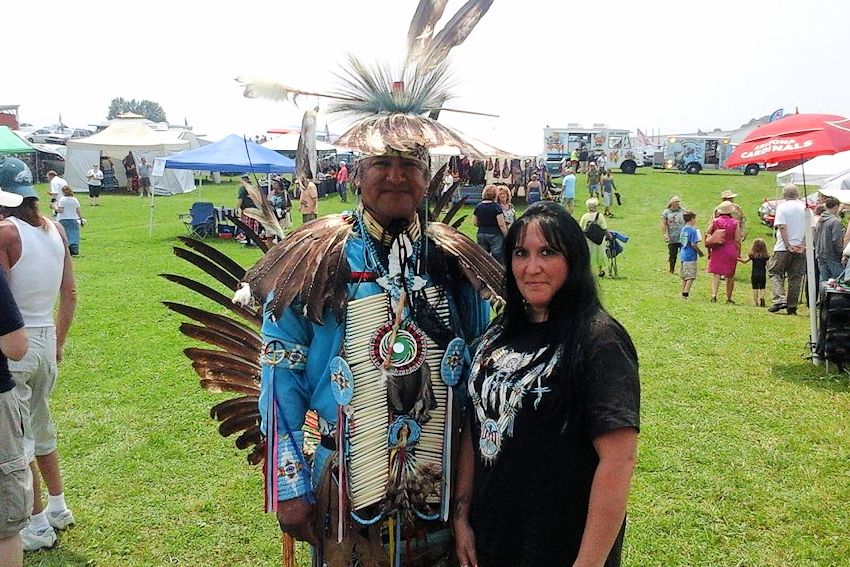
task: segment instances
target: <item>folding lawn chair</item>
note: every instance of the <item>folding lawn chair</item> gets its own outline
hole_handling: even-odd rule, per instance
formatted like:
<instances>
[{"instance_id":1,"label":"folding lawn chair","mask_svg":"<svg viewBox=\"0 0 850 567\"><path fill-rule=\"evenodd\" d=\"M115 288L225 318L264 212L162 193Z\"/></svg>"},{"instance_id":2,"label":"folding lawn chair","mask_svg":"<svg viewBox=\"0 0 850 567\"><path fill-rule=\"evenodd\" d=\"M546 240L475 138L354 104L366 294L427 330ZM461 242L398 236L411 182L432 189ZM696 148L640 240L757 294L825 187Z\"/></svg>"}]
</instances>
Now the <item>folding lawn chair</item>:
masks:
<instances>
[{"instance_id":1,"label":"folding lawn chair","mask_svg":"<svg viewBox=\"0 0 850 567\"><path fill-rule=\"evenodd\" d=\"M195 202L192 205L188 214L180 214L179 217L185 224L188 235L203 238L216 235L217 231L215 206L210 202Z\"/></svg>"}]
</instances>

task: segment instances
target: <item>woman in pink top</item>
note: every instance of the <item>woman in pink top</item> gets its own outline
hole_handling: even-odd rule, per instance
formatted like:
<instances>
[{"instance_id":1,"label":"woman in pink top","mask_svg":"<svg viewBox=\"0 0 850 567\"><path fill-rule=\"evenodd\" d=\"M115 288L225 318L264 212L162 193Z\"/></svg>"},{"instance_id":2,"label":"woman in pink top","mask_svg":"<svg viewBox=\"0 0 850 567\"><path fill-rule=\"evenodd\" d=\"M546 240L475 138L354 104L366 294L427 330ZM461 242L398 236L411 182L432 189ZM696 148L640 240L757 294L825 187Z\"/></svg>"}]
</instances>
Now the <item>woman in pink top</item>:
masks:
<instances>
[{"instance_id":1,"label":"woman in pink top","mask_svg":"<svg viewBox=\"0 0 850 567\"><path fill-rule=\"evenodd\" d=\"M740 247L740 226L738 221L731 216L735 209L731 202L725 202L716 209L717 216L712 222L707 232L707 237L719 230L725 230L725 239L723 243L710 249L707 271L712 274L711 287L711 302L716 302L721 276L726 276L726 291L727 303L734 303L732 297L734 289L734 277L736 270Z\"/></svg>"}]
</instances>

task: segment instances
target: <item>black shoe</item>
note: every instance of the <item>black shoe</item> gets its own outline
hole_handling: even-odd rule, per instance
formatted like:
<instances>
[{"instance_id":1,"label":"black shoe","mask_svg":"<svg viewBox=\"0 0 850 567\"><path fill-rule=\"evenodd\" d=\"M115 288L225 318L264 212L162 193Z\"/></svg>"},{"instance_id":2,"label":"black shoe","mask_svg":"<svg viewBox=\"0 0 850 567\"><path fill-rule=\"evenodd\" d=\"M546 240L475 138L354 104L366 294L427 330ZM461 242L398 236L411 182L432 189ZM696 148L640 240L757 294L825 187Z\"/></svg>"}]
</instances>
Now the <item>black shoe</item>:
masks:
<instances>
[{"instance_id":1,"label":"black shoe","mask_svg":"<svg viewBox=\"0 0 850 567\"><path fill-rule=\"evenodd\" d=\"M787 307L787 314L790 315L797 315L797 309L793 307L789 307L788 309Z\"/></svg>"},{"instance_id":2,"label":"black shoe","mask_svg":"<svg viewBox=\"0 0 850 567\"><path fill-rule=\"evenodd\" d=\"M786 308L788 306L785 304L774 304L766 310L771 313L775 313L782 310Z\"/></svg>"}]
</instances>

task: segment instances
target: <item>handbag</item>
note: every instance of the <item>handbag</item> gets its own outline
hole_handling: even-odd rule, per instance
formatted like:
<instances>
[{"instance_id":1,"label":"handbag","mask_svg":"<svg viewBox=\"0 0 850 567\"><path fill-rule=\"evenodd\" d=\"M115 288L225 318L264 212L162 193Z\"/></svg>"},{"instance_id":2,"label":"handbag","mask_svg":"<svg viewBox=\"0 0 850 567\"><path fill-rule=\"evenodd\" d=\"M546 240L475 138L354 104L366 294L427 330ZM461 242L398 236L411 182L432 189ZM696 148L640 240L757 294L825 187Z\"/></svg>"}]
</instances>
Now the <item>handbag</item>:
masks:
<instances>
[{"instance_id":1,"label":"handbag","mask_svg":"<svg viewBox=\"0 0 850 567\"><path fill-rule=\"evenodd\" d=\"M713 248L721 246L726 240L726 229L717 229L712 232L706 236L705 245L709 248Z\"/></svg>"},{"instance_id":2,"label":"handbag","mask_svg":"<svg viewBox=\"0 0 850 567\"><path fill-rule=\"evenodd\" d=\"M598 245L602 243L605 237L606 231L596 222L599 216L598 212L595 219L586 226L584 233L587 239Z\"/></svg>"}]
</instances>

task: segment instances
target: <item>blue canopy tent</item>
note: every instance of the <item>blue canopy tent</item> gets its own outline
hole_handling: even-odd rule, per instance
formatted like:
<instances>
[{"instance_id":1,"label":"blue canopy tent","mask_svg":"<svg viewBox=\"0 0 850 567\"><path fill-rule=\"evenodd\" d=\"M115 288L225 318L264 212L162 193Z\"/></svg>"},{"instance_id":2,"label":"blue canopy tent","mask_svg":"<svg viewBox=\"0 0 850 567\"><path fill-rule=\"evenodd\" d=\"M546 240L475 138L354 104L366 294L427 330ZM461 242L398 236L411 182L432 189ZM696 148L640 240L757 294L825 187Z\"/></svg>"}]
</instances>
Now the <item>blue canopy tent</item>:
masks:
<instances>
[{"instance_id":1,"label":"blue canopy tent","mask_svg":"<svg viewBox=\"0 0 850 567\"><path fill-rule=\"evenodd\" d=\"M279 154L275 151L261 146L237 135L230 135L220 141L204 146L174 154L165 158L165 168L210 171L267 173L295 173L295 164L293 160Z\"/></svg>"},{"instance_id":2,"label":"blue canopy tent","mask_svg":"<svg viewBox=\"0 0 850 567\"><path fill-rule=\"evenodd\" d=\"M295 162L289 158L237 135L230 135L217 142L171 155L164 159L166 168L202 171L223 172L248 172L257 174L290 173L295 173Z\"/></svg>"}]
</instances>

